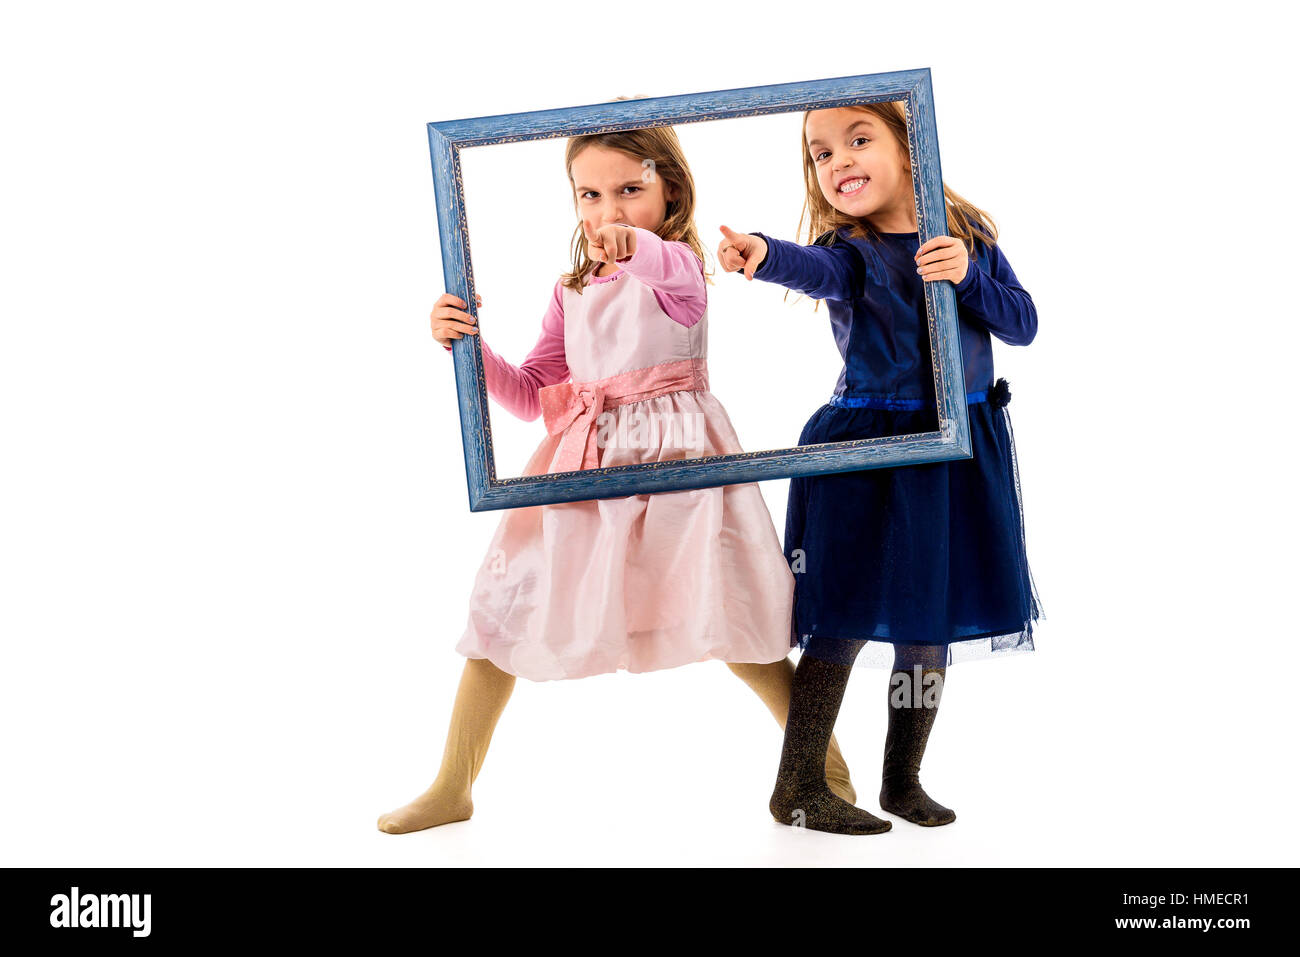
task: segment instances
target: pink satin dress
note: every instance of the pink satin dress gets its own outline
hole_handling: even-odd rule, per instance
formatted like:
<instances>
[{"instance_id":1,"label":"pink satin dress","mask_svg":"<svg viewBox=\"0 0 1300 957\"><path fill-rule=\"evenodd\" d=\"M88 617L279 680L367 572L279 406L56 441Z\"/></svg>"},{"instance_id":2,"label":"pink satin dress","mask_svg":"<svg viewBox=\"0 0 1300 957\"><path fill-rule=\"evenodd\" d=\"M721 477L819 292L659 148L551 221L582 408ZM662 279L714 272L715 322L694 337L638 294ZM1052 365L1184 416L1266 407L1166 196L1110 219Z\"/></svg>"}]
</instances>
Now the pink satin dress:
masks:
<instances>
[{"instance_id":1,"label":"pink satin dress","mask_svg":"<svg viewBox=\"0 0 1300 957\"><path fill-rule=\"evenodd\" d=\"M774 662L789 654L793 578L757 483L515 509L505 512L474 582L466 629L456 649L469 658L486 658L508 673L536 681L575 678L623 670L642 673L712 659L734 662ZM589 279L581 294L557 283L538 344L521 366L512 366L482 344L489 395L525 420L543 416L548 432L523 471L526 475L743 452L725 409L708 389L706 291L701 263L688 246L639 229L637 251L616 273Z\"/></svg>"}]
</instances>

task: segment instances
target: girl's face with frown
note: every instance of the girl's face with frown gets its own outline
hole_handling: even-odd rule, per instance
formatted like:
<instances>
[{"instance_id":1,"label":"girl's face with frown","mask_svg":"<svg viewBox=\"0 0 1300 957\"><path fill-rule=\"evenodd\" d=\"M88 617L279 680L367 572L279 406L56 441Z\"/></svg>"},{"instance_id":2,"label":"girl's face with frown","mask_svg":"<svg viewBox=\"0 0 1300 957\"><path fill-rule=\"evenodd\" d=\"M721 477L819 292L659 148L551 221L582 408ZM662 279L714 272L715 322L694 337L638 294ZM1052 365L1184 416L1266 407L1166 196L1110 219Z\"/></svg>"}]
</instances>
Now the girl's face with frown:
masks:
<instances>
[{"instance_id":1,"label":"girl's face with frown","mask_svg":"<svg viewBox=\"0 0 1300 957\"><path fill-rule=\"evenodd\" d=\"M881 120L868 112L851 108L837 108L810 112L805 123L805 138L823 195L833 208L849 216L867 220L878 232L908 232L916 230L914 195L910 169L902 145Z\"/></svg>"},{"instance_id":2,"label":"girl's face with frown","mask_svg":"<svg viewBox=\"0 0 1300 957\"><path fill-rule=\"evenodd\" d=\"M673 199L675 191L656 174L653 165L646 165L626 153L594 145L584 149L573 158L570 167L577 208L586 236L590 241L595 230L610 224L624 224L656 232L665 221L668 201Z\"/></svg>"}]
</instances>

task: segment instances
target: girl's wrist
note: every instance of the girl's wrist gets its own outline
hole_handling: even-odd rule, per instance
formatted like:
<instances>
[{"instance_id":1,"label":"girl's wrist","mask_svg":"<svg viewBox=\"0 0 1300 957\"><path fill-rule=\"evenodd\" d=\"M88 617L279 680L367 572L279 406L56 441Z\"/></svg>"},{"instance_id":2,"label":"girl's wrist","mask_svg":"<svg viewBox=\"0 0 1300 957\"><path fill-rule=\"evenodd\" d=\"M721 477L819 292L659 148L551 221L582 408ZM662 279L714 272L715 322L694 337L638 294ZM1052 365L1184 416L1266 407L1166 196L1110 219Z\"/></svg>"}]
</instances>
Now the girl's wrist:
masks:
<instances>
[{"instance_id":1,"label":"girl's wrist","mask_svg":"<svg viewBox=\"0 0 1300 957\"><path fill-rule=\"evenodd\" d=\"M756 231L748 234L756 239L761 243L763 253L762 258L755 267L753 273L756 278L758 273L769 260L772 244L768 237Z\"/></svg>"},{"instance_id":2,"label":"girl's wrist","mask_svg":"<svg viewBox=\"0 0 1300 957\"><path fill-rule=\"evenodd\" d=\"M954 292L958 294L964 293L974 284L977 267L974 260L967 261L966 275L954 286Z\"/></svg>"},{"instance_id":3,"label":"girl's wrist","mask_svg":"<svg viewBox=\"0 0 1300 957\"><path fill-rule=\"evenodd\" d=\"M626 224L618 224L626 228L633 230L636 236L635 248L630 256L618 262L617 266L624 267L631 265L639 265L640 255L647 243L662 242L657 234L650 230Z\"/></svg>"}]
</instances>

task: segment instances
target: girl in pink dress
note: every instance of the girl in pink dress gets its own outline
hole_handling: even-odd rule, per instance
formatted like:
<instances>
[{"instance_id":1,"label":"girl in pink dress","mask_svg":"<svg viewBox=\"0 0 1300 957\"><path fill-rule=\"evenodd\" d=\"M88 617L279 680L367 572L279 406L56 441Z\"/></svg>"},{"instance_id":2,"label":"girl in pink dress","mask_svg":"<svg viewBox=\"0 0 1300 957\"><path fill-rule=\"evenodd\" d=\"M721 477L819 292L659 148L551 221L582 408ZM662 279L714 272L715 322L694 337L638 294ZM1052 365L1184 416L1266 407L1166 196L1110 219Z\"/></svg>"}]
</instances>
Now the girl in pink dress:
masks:
<instances>
[{"instance_id":1,"label":"girl in pink dress","mask_svg":"<svg viewBox=\"0 0 1300 957\"><path fill-rule=\"evenodd\" d=\"M750 484L514 509L505 513L475 579L466 628L456 649L468 659L456 700L441 769L433 785L412 803L379 818L379 829L394 834L466 819L472 814L471 787L517 675L536 681L576 678L617 671L646 672L719 658L752 687L784 728L793 669L788 657L793 578L759 488ZM495 401L523 420L544 419L547 435L526 465L527 475L743 452L725 409L709 390L707 363L707 297L702 248L693 223L694 185L676 135L670 127L574 137L568 144L566 162L580 222L575 232L573 270L555 283L535 349L516 367L481 343L488 393ZM444 294L432 314L433 335L442 344L478 331L462 300ZM852 802L855 796L837 745L833 742L827 758L827 781L837 794Z\"/></svg>"}]
</instances>

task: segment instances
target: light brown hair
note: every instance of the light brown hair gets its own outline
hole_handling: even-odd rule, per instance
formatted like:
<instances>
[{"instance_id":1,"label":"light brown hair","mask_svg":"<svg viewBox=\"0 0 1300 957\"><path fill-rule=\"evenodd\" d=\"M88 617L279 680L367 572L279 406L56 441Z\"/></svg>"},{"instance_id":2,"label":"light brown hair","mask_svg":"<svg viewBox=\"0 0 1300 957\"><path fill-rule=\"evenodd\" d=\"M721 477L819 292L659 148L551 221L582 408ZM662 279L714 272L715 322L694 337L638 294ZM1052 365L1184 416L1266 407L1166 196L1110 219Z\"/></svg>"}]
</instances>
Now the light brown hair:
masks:
<instances>
[{"instance_id":1,"label":"light brown hair","mask_svg":"<svg viewBox=\"0 0 1300 957\"><path fill-rule=\"evenodd\" d=\"M665 221L655 232L665 241L680 241L686 243L703 262L707 262L694 219L695 203L695 189L693 179L678 138L671 126L574 136L568 140L565 159L566 172L573 187L572 162L584 149L593 146L619 151L635 159L661 179L666 189L670 185L676 188L676 198L667 202ZM571 243L572 269L562 277L562 285L580 293L588 275L602 264L589 258L586 238L580 218ZM710 281L711 270L705 270L706 283ZM577 211L577 197L575 192L574 203Z\"/></svg>"},{"instance_id":2,"label":"light brown hair","mask_svg":"<svg viewBox=\"0 0 1300 957\"><path fill-rule=\"evenodd\" d=\"M802 158L806 192L805 201L796 233L802 232L807 221L807 241L810 245L826 232L849 226L849 237L879 239L875 231L866 220L849 216L834 208L822 193L817 176L817 169L808 146L806 127L809 112L805 112L802 139ZM997 230L990 215L963 198L944 184L943 191L947 215L947 234L962 241L972 259L976 255L975 239L991 246L997 238ZM854 105L846 108L870 114L882 122L900 146L905 171L911 172L906 121L902 103L897 100L877 103Z\"/></svg>"}]
</instances>

